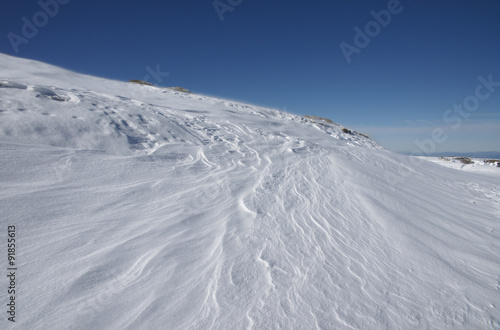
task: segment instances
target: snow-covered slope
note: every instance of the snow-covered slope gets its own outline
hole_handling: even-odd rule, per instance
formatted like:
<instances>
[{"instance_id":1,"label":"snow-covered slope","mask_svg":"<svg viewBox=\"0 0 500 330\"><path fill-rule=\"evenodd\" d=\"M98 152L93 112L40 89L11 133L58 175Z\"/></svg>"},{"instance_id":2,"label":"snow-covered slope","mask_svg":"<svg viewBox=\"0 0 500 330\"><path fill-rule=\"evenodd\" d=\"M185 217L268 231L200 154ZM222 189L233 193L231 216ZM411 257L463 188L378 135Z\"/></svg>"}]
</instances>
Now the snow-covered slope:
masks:
<instances>
[{"instance_id":1,"label":"snow-covered slope","mask_svg":"<svg viewBox=\"0 0 500 330\"><path fill-rule=\"evenodd\" d=\"M485 174L489 176L500 176L500 165L499 167L500 160L492 159L477 158L457 157L419 157L422 159L433 162L446 167L454 169L459 170L470 172L479 173Z\"/></svg>"},{"instance_id":2,"label":"snow-covered slope","mask_svg":"<svg viewBox=\"0 0 500 330\"><path fill-rule=\"evenodd\" d=\"M0 328L47 329L322 329L499 328L500 316L500 178L458 172L424 161L391 153L361 135L344 133L339 126L269 109L193 94L79 75L45 64L0 54L0 207L4 241L2 245L4 270L7 266L7 225L16 227L16 323L8 322L6 312L0 321ZM9 302L8 279L4 276L0 297L2 304Z\"/></svg>"}]
</instances>

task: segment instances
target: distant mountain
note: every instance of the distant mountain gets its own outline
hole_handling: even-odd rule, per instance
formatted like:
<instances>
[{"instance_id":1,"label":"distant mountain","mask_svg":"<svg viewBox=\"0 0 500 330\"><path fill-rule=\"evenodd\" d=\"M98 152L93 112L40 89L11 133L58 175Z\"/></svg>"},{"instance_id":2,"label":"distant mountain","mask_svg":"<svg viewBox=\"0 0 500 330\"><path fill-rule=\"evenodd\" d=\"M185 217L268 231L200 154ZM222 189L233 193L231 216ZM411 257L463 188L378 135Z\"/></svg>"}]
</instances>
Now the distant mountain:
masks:
<instances>
[{"instance_id":1,"label":"distant mountain","mask_svg":"<svg viewBox=\"0 0 500 330\"><path fill-rule=\"evenodd\" d=\"M485 152L445 152L420 154L410 153L403 153L403 154L420 156L439 157L460 157L479 158L483 158L500 159L500 152L492 151L486 152L488 151L483 151Z\"/></svg>"}]
</instances>

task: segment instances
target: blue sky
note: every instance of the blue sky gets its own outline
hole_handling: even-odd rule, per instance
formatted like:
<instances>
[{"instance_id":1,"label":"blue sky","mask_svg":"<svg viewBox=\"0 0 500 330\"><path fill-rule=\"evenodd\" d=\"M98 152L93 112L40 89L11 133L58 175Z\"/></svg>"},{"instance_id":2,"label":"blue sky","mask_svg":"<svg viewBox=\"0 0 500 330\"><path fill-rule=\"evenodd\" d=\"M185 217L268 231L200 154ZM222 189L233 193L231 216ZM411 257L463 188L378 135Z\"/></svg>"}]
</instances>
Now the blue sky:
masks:
<instances>
[{"instance_id":1,"label":"blue sky","mask_svg":"<svg viewBox=\"0 0 500 330\"><path fill-rule=\"evenodd\" d=\"M284 110L298 114L310 114L327 117L347 127L369 134L387 148L400 152L481 151L500 151L500 2L496 0L472 1L391 0L387 1L300 1L216 0L142 1L15 0L3 2L0 14L0 52L43 61L82 73L121 80L142 79L149 74L149 81L162 86L182 86L199 93L228 98ZM35 33L24 27L27 22L39 24ZM348 56L342 51L341 44L352 52ZM158 68L162 75L150 75ZM480 81L490 81L485 88Z\"/></svg>"}]
</instances>

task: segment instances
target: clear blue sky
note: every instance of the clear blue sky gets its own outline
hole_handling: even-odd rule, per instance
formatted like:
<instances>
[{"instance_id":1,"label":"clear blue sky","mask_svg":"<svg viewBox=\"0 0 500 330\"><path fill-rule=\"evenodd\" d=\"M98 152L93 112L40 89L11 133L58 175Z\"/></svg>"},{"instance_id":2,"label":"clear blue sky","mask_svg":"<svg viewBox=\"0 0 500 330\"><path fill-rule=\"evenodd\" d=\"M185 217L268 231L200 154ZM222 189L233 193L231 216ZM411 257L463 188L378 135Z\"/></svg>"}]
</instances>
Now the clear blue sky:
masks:
<instances>
[{"instance_id":1,"label":"clear blue sky","mask_svg":"<svg viewBox=\"0 0 500 330\"><path fill-rule=\"evenodd\" d=\"M54 14L54 0L42 0L51 15L45 15L39 1L9 0L1 3L0 22L0 52L43 61L82 73L121 80L142 79L148 74L147 67L170 73L159 81L150 75L149 81L162 86L182 86L199 93L223 97L285 110L297 114L311 114L327 117L347 127L367 133L389 149L406 152L419 151L500 151L500 86L481 87L477 98L478 76L500 83L500 0L471 1L457 0L452 1L410 0L366 1L219 0L217 13L213 0L143 1L97 1L60 0L58 12ZM350 54L350 64L340 47L341 43L355 47L355 26L365 33L368 23L370 43L358 38L357 52ZM22 31L26 21L39 24L38 32L32 37L29 30ZM371 11L388 10L391 19L381 14L382 23L377 23ZM454 104L461 105L468 98L468 109L453 108ZM12 39L14 34L25 40Z\"/></svg>"}]
</instances>

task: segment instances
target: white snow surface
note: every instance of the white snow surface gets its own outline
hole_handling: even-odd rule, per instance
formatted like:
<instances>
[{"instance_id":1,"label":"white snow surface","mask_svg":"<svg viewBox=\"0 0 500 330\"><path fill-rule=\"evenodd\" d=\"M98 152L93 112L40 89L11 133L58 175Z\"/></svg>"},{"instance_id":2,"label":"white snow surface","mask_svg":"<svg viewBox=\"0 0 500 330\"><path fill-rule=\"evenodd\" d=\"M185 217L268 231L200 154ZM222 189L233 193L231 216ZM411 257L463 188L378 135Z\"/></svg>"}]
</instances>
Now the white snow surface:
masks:
<instances>
[{"instance_id":1,"label":"white snow surface","mask_svg":"<svg viewBox=\"0 0 500 330\"><path fill-rule=\"evenodd\" d=\"M283 112L221 99L81 75L42 63L0 54L0 207L2 227L2 264L7 268L7 225L16 225L17 305L16 323L8 321L6 312L8 277L0 281L1 329L449 329L500 329L500 177L452 170L417 158L394 154L361 135L343 133L339 126Z\"/></svg>"},{"instance_id":2,"label":"white snow surface","mask_svg":"<svg viewBox=\"0 0 500 330\"><path fill-rule=\"evenodd\" d=\"M500 176L500 167L498 167L496 162L485 162L486 158L469 158L473 162L470 164L465 164L455 157L428 157L422 156L418 158L420 158L452 169L485 174L491 176Z\"/></svg>"}]
</instances>

